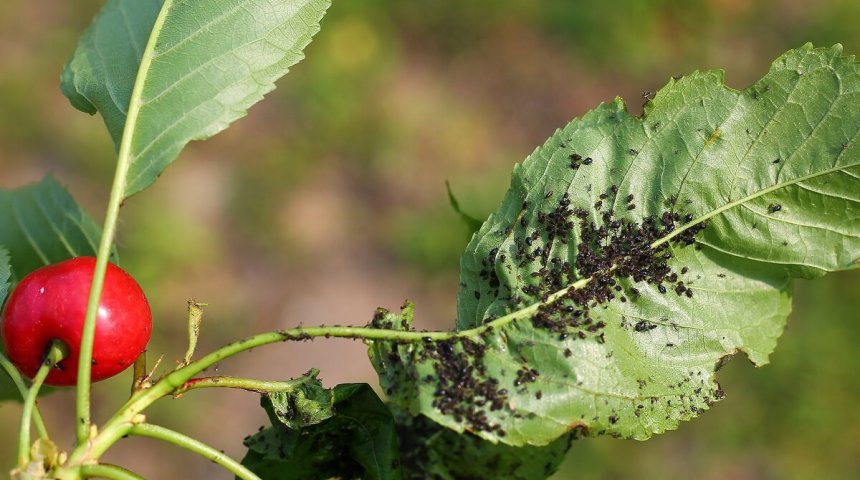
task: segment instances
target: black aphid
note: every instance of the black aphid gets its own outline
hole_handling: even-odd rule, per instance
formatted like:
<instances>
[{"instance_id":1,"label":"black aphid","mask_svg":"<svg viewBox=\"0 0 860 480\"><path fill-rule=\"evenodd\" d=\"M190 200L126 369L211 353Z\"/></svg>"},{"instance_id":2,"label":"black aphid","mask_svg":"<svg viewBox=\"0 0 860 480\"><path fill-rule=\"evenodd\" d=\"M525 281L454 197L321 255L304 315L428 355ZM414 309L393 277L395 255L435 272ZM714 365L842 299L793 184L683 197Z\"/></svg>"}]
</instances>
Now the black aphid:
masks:
<instances>
[{"instance_id":1,"label":"black aphid","mask_svg":"<svg viewBox=\"0 0 860 480\"><path fill-rule=\"evenodd\" d=\"M634 325L634 330L638 332L646 332L657 328L657 325L652 323L645 320L641 320Z\"/></svg>"}]
</instances>

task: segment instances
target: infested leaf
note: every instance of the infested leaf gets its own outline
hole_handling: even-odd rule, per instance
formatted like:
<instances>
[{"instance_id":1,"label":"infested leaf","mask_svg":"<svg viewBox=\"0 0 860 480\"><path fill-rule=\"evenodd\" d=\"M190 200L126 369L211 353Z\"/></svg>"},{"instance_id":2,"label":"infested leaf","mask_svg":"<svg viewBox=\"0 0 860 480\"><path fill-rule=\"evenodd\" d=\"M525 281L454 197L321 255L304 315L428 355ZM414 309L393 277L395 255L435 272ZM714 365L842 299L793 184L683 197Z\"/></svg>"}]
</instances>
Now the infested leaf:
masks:
<instances>
[{"instance_id":1,"label":"infested leaf","mask_svg":"<svg viewBox=\"0 0 860 480\"><path fill-rule=\"evenodd\" d=\"M306 375L307 381L303 382L295 389L283 392L272 392L262 396L261 401L266 409L280 422L290 428L297 429L319 423L333 416L332 405L333 400L332 391L323 387L321 381L316 378L316 373Z\"/></svg>"},{"instance_id":2,"label":"infested leaf","mask_svg":"<svg viewBox=\"0 0 860 480\"><path fill-rule=\"evenodd\" d=\"M548 477L555 473L569 448L572 437L563 437L544 447L513 447L499 443L494 444L468 433L462 435L439 425L422 416L397 415L401 451L404 467L404 478L418 480L429 478L445 480L496 478L531 480Z\"/></svg>"},{"instance_id":3,"label":"infested leaf","mask_svg":"<svg viewBox=\"0 0 860 480\"><path fill-rule=\"evenodd\" d=\"M273 425L245 439L245 444L249 450L242 463L263 479L299 479L306 480L336 478L365 478L378 480L401 479L400 457L394 421L391 413L367 384L342 384L329 391L331 417L313 424L296 425L293 429L282 421L282 415L275 412L270 403L263 403Z\"/></svg>"},{"instance_id":4,"label":"infested leaf","mask_svg":"<svg viewBox=\"0 0 860 480\"><path fill-rule=\"evenodd\" d=\"M391 400L415 415L422 414L456 431L468 431L490 441L516 445L545 445L570 432L645 440L698 415L724 396L714 372L729 356L742 351L758 366L767 362L791 310L791 280L853 268L860 253L860 111L856 107L860 85L860 66L838 46L818 50L808 45L779 57L763 80L740 92L724 85L721 71L697 72L671 81L647 103L642 118L630 116L620 99L600 106L558 131L514 170L510 191L473 238L461 259L461 288L458 298L457 338L419 343L375 341L370 355ZM398 329L411 328L399 315L388 314L386 324Z\"/></svg>"}]
</instances>

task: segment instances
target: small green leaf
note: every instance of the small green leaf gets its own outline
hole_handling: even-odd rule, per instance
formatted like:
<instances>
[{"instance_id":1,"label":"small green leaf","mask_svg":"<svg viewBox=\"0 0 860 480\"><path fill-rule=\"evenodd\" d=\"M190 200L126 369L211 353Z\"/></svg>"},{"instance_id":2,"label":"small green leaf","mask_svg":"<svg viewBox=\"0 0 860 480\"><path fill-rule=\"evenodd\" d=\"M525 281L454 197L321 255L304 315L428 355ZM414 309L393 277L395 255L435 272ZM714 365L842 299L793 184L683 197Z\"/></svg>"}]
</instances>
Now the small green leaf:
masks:
<instances>
[{"instance_id":1,"label":"small green leaf","mask_svg":"<svg viewBox=\"0 0 860 480\"><path fill-rule=\"evenodd\" d=\"M268 402L262 402L272 422L272 426L246 438L245 444L249 449L242 463L262 478L283 480L296 479L361 478L384 480L401 478L398 445L393 416L367 384L344 384L336 386L332 393L334 415L318 423L304 425L294 429L282 422L280 414L276 413Z\"/></svg>"},{"instance_id":2,"label":"small green leaf","mask_svg":"<svg viewBox=\"0 0 860 480\"><path fill-rule=\"evenodd\" d=\"M303 383L295 389L285 392L273 392L263 396L261 400L269 411L283 424L292 429L298 429L319 423L333 415L332 408L333 399L331 390L325 389L313 373L308 377L308 381Z\"/></svg>"},{"instance_id":3,"label":"small green leaf","mask_svg":"<svg viewBox=\"0 0 860 480\"><path fill-rule=\"evenodd\" d=\"M304 57L302 52L319 28L319 23L329 5L329 0L263 0L251 2L236 0L204 2L185 0L110 0L83 35L77 49L62 74L62 90L76 108L88 113L101 112L118 150L123 141L128 142L128 154L132 159L124 195L129 196L150 186L189 141L211 137L245 114L246 110L274 88L274 82Z\"/></svg>"},{"instance_id":4,"label":"small green leaf","mask_svg":"<svg viewBox=\"0 0 860 480\"><path fill-rule=\"evenodd\" d=\"M100 229L88 214L78 206L68 192L49 175L39 182L16 189L0 189L0 223L3 227L0 231L0 244L7 249L11 259L12 278L19 280L25 275L38 268L78 256L95 255L100 237ZM111 260L116 261L115 253Z\"/></svg>"},{"instance_id":5,"label":"small green leaf","mask_svg":"<svg viewBox=\"0 0 860 480\"><path fill-rule=\"evenodd\" d=\"M451 207L458 215L468 229L468 236L470 239L472 235L479 230L483 222L471 216L463 211L460 206L459 203L454 195L450 185L450 182L446 181L446 187L449 200Z\"/></svg>"},{"instance_id":6,"label":"small green leaf","mask_svg":"<svg viewBox=\"0 0 860 480\"><path fill-rule=\"evenodd\" d=\"M817 50L808 45L781 56L762 80L742 92L724 86L722 71L698 72L670 82L646 106L643 118L631 117L620 100L600 106L557 132L514 170L511 187L501 205L476 233L462 257L457 326L460 338L420 344L373 342L370 355L391 400L415 415L422 414L456 431L470 431L490 441L516 445L545 445L572 431L645 440L700 414L725 395L714 375L720 364L739 351L759 366L767 362L791 310L791 279L851 268L860 254L860 115L860 65L836 47ZM411 328L389 313L387 322L395 328Z\"/></svg>"}]
</instances>

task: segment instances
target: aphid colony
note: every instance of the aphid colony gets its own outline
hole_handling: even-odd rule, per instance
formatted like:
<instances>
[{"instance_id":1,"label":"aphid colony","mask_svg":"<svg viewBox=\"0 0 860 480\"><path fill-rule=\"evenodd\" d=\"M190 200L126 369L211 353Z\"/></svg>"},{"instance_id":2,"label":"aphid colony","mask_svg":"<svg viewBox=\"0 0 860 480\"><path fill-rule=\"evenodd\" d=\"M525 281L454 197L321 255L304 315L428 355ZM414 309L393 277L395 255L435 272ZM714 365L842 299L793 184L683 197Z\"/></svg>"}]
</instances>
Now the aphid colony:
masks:
<instances>
[{"instance_id":1,"label":"aphid colony","mask_svg":"<svg viewBox=\"0 0 860 480\"><path fill-rule=\"evenodd\" d=\"M689 271L685 266L678 275L667 263L673 256L669 245L686 246L695 244L695 237L705 226L704 222L689 225L694 219L692 214L675 212L676 198L670 198L664 211L658 215L645 217L640 222L615 216L614 204L628 212L637 208L632 194L619 198L619 186L611 185L593 205L595 213L571 205L570 195L546 191L544 199L558 198L550 211L528 212L529 202L523 202L520 219L506 230L515 240L503 250L493 247L482 261L481 277L484 292L501 301L508 301L512 311L539 302L540 306L530 320L535 327L558 333L561 340L594 337L602 344L605 322L593 320L589 314L592 310L613 300L625 302L642 294L632 283L643 282L654 286L664 295L671 289L678 295L693 298L693 293L680 277ZM502 381L489 376L484 359L487 346L481 338L458 337L449 340L431 341L428 337L418 348L410 349L409 358L404 358L397 342L392 342L387 364L411 371L411 380L434 387L432 406L467 426L472 432L486 431L505 436L503 428L489 419L486 413L507 410L509 406L509 388L524 392L528 384L538 380L540 372L523 364L516 372L514 379ZM518 292L512 292L499 279L497 267L515 271L522 281ZM570 243L577 242L574 264L551 253L555 241L565 246L562 251L566 259ZM592 164L593 159L573 153L569 158L573 169ZM429 361L435 373L418 379L414 368ZM634 331L647 332L657 326L645 321L635 324ZM669 241L651 246L683 225L687 225ZM567 289L579 279L590 279L582 288ZM535 219L536 226L531 231L527 215ZM537 401L544 397L541 390L532 394ZM480 300L482 292L475 290L474 297ZM550 296L561 291L565 293L550 300ZM491 326L483 334L494 335ZM619 420L615 416L608 421L612 424ZM523 414L513 410L510 415L518 416ZM570 348L563 355L571 356Z\"/></svg>"},{"instance_id":2,"label":"aphid colony","mask_svg":"<svg viewBox=\"0 0 860 480\"><path fill-rule=\"evenodd\" d=\"M567 332L571 328L579 328L574 334L579 338L586 338L588 333L596 333L606 325L601 321L593 322L589 314L590 310L611 300L628 301L628 296L639 297L640 291L631 283L644 282L655 286L659 292L665 294L671 289L677 294L692 298L694 293L668 264L673 255L669 244L684 246L694 244L696 235L706 226L704 222L690 225L669 241L652 248L654 243L679 227L693 221L695 216L672 211L678 199L670 198L666 210L658 216L647 216L640 222L616 217L613 203L627 211L635 210L634 195L618 198L618 185L612 185L593 205L594 217L583 207L572 207L569 193L564 193L551 211L536 213L537 228L528 233L528 223L521 220L515 233L516 247L511 253L513 262L520 271L537 262L537 266L520 288L521 294L532 298L526 301L517 291L510 298L515 306L542 301L542 305L531 319L535 326L557 332ZM480 276L488 282L498 299L500 283L496 271L496 262L505 262L506 256L493 249L484 261ZM579 238L574 264L557 256L551 256L553 242L557 240L565 246L569 243L575 230ZM578 279L591 279L584 287L569 290L561 297L549 302L549 295L564 290ZM534 246L538 239L544 239L543 246ZM687 267L682 267L681 275L688 273ZM521 207L525 210L530 206L525 201Z\"/></svg>"}]
</instances>

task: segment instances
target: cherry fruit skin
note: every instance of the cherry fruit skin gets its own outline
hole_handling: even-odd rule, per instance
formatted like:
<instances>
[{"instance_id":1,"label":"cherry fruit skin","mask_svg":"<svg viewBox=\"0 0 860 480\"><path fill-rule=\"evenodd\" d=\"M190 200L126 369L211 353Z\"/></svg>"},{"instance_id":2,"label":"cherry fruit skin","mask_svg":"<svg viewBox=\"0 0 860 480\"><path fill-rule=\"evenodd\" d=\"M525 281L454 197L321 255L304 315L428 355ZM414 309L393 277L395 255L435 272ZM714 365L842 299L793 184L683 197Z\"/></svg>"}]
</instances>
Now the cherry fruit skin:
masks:
<instances>
[{"instance_id":1,"label":"cherry fruit skin","mask_svg":"<svg viewBox=\"0 0 860 480\"><path fill-rule=\"evenodd\" d=\"M95 257L78 257L38 269L23 278L9 297L2 318L2 336L7 355L24 375L33 378L51 341L58 338L68 345L71 354L48 373L45 383L54 386L67 386L76 384L81 339L86 309L96 261ZM140 286L130 275L112 263L108 263L102 294L98 309L92 358L91 381L96 382L113 376L129 367L144 350L150 338L152 326L150 306Z\"/></svg>"}]
</instances>

